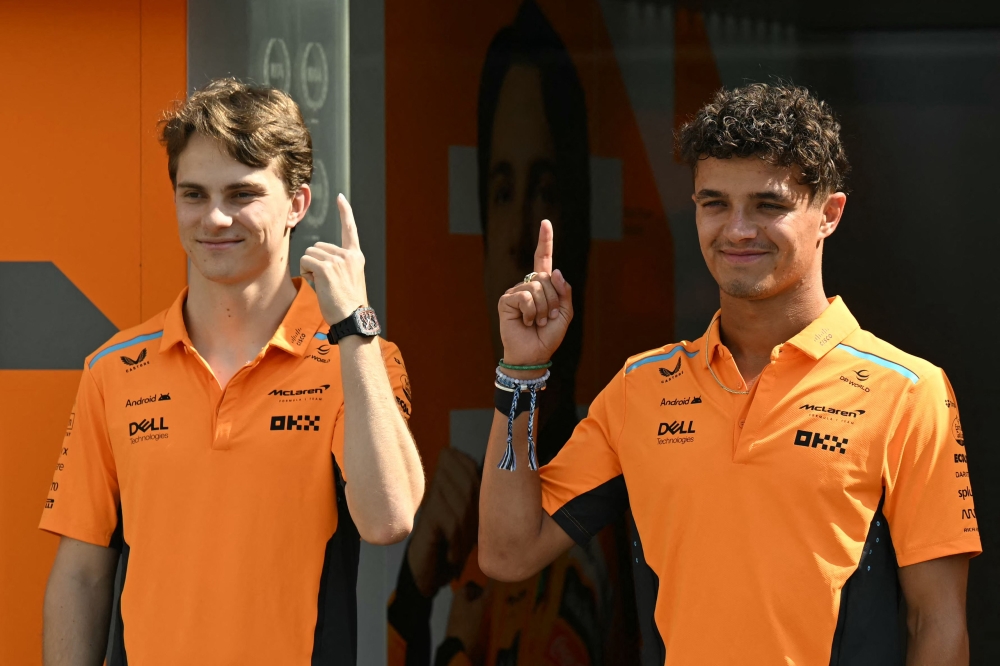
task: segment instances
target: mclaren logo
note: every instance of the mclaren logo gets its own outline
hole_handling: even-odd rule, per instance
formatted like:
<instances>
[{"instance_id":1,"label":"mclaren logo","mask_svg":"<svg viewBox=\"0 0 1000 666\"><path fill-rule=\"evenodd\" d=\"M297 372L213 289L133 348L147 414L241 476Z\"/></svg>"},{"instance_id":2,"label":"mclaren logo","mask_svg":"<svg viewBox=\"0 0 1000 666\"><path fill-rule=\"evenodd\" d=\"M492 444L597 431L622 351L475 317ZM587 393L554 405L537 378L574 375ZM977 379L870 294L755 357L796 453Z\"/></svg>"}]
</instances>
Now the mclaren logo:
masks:
<instances>
[{"instance_id":1,"label":"mclaren logo","mask_svg":"<svg viewBox=\"0 0 1000 666\"><path fill-rule=\"evenodd\" d=\"M271 391L268 395L271 396L278 396L287 397L320 394L329 389L331 385L325 384L315 388L294 390L288 390L276 389Z\"/></svg>"},{"instance_id":2,"label":"mclaren logo","mask_svg":"<svg viewBox=\"0 0 1000 666\"><path fill-rule=\"evenodd\" d=\"M816 412L820 412L836 416L841 416L850 419L854 419L866 413L866 410L861 409L851 410L845 410L818 405L810 404L804 404L798 409L803 410L808 410Z\"/></svg>"}]
</instances>

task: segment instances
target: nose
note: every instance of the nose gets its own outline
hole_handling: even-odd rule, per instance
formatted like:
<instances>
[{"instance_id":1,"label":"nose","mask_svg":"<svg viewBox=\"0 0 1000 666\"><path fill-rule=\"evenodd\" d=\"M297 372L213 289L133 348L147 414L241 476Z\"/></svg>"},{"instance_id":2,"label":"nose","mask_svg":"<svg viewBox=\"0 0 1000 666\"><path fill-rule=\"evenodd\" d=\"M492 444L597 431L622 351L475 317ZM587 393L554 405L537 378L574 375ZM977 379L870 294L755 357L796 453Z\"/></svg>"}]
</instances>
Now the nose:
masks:
<instances>
[{"instance_id":1,"label":"nose","mask_svg":"<svg viewBox=\"0 0 1000 666\"><path fill-rule=\"evenodd\" d=\"M206 211L202 218L202 226L208 229L220 229L227 228L232 225L232 217L223 212L218 204L214 202Z\"/></svg>"},{"instance_id":2,"label":"nose","mask_svg":"<svg viewBox=\"0 0 1000 666\"><path fill-rule=\"evenodd\" d=\"M757 234L757 228L750 218L750 216L743 206L734 206L730 218L727 222L724 233L727 239L734 242L754 238Z\"/></svg>"}]
</instances>

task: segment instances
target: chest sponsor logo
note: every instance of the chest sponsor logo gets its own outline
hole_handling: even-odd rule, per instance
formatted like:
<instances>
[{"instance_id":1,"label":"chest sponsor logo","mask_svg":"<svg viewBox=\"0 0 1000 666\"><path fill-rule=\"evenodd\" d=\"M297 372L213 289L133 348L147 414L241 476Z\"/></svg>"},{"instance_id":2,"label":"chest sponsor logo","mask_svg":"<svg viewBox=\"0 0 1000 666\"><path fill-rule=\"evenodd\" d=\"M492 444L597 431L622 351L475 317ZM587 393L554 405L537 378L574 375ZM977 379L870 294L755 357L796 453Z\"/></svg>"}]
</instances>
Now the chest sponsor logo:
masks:
<instances>
[{"instance_id":1,"label":"chest sponsor logo","mask_svg":"<svg viewBox=\"0 0 1000 666\"><path fill-rule=\"evenodd\" d=\"M657 445L676 444L694 443L694 435L696 431L692 420L686 421L675 421L668 422L661 422L658 427L657 434Z\"/></svg>"},{"instance_id":2,"label":"chest sponsor logo","mask_svg":"<svg viewBox=\"0 0 1000 666\"><path fill-rule=\"evenodd\" d=\"M322 344L316 348L316 353L322 356L328 355L331 349L330 345L326 344Z\"/></svg>"},{"instance_id":3,"label":"chest sponsor logo","mask_svg":"<svg viewBox=\"0 0 1000 666\"><path fill-rule=\"evenodd\" d=\"M171 401L170 393L155 393L148 396L141 396L134 399L127 399L125 407L127 408L141 405L161 401Z\"/></svg>"},{"instance_id":4,"label":"chest sponsor logo","mask_svg":"<svg viewBox=\"0 0 1000 666\"><path fill-rule=\"evenodd\" d=\"M132 445L142 441L154 441L168 438L170 434L166 432L170 428L166 425L164 417L154 417L151 419L144 419L140 421L134 421L129 423L129 434Z\"/></svg>"},{"instance_id":5,"label":"chest sponsor logo","mask_svg":"<svg viewBox=\"0 0 1000 666\"><path fill-rule=\"evenodd\" d=\"M144 347L134 359L126 355L119 356L121 361L126 367L127 365L126 374L149 364L147 360L147 349Z\"/></svg>"},{"instance_id":6,"label":"chest sponsor logo","mask_svg":"<svg viewBox=\"0 0 1000 666\"><path fill-rule=\"evenodd\" d=\"M862 409L847 410L838 408L833 408L822 405L810 404L802 404L799 409L809 411L818 418L853 423L855 419L866 413L866 410Z\"/></svg>"},{"instance_id":7,"label":"chest sponsor logo","mask_svg":"<svg viewBox=\"0 0 1000 666\"><path fill-rule=\"evenodd\" d=\"M964 447L964 436L961 424L959 419L960 418L956 416L953 422L952 427L953 431L953 435L958 445Z\"/></svg>"},{"instance_id":8,"label":"chest sponsor logo","mask_svg":"<svg viewBox=\"0 0 1000 666\"><path fill-rule=\"evenodd\" d=\"M303 389L292 389L288 390L282 389L275 389L269 392L268 396L280 397L279 402L296 402L306 400L322 400L322 394L331 387L328 383L313 388Z\"/></svg>"},{"instance_id":9,"label":"chest sponsor logo","mask_svg":"<svg viewBox=\"0 0 1000 666\"><path fill-rule=\"evenodd\" d=\"M867 393L871 393L871 389L862 383L865 382L870 378L870 372L866 369L852 371L854 377L850 378L847 376L841 375L839 379L844 382L855 388L862 390Z\"/></svg>"},{"instance_id":10,"label":"chest sponsor logo","mask_svg":"<svg viewBox=\"0 0 1000 666\"><path fill-rule=\"evenodd\" d=\"M848 443L848 438L841 439L839 436L826 434L804 430L798 430L795 437L794 444L797 446L801 446L813 448L820 448L826 451L838 451L842 454L846 454L846 447Z\"/></svg>"},{"instance_id":11,"label":"chest sponsor logo","mask_svg":"<svg viewBox=\"0 0 1000 666\"><path fill-rule=\"evenodd\" d=\"M291 415L279 415L270 417L270 431L288 431L292 430L303 431L319 431L320 427L319 422L321 417L317 416L299 415L295 416Z\"/></svg>"},{"instance_id":12,"label":"chest sponsor logo","mask_svg":"<svg viewBox=\"0 0 1000 666\"><path fill-rule=\"evenodd\" d=\"M667 399L665 398L661 399L660 406L680 406L687 405L702 404L702 398L699 396L690 396L685 398Z\"/></svg>"},{"instance_id":13,"label":"chest sponsor logo","mask_svg":"<svg viewBox=\"0 0 1000 666\"><path fill-rule=\"evenodd\" d=\"M669 369L665 367L658 367L659 374L665 378L660 383L667 383L683 375L685 373L681 369L681 359L679 356L673 369Z\"/></svg>"}]
</instances>

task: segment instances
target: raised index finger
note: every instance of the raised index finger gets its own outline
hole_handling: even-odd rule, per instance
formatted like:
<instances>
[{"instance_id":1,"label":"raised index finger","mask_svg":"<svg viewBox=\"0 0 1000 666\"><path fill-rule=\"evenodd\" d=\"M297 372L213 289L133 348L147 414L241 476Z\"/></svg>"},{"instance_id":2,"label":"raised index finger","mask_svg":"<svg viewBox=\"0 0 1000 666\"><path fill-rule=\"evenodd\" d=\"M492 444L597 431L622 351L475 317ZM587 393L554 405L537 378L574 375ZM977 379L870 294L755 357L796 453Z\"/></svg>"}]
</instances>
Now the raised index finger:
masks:
<instances>
[{"instance_id":1,"label":"raised index finger","mask_svg":"<svg viewBox=\"0 0 1000 666\"><path fill-rule=\"evenodd\" d=\"M542 220L539 232L538 242L534 256L534 264L533 271L540 273L546 273L551 274L552 270L553 240L553 229L550 220Z\"/></svg>"},{"instance_id":2,"label":"raised index finger","mask_svg":"<svg viewBox=\"0 0 1000 666\"><path fill-rule=\"evenodd\" d=\"M341 242L341 247L345 249L359 249L360 245L357 230L356 224L351 206L343 194L339 194L337 200L342 225Z\"/></svg>"}]
</instances>

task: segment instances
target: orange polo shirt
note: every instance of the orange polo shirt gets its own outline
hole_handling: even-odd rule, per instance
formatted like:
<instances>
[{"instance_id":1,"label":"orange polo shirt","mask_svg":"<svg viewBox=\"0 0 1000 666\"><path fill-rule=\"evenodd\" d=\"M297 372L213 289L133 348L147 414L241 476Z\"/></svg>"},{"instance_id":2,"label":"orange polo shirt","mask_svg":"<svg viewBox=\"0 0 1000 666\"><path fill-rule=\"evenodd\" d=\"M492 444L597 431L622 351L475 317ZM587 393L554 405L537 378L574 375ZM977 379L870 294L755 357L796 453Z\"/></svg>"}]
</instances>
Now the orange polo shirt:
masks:
<instances>
[{"instance_id":1,"label":"orange polo shirt","mask_svg":"<svg viewBox=\"0 0 1000 666\"><path fill-rule=\"evenodd\" d=\"M344 403L338 345L329 343L316 296L309 284L296 278L298 294L274 336L256 358L234 376L223 390L187 335L182 312L186 289L168 310L137 327L121 332L87 360L40 527L56 534L121 550L121 579L109 666L130 663L146 666L186 664L269 664L354 663L356 640L356 582L360 538L348 512L343 487ZM380 341L391 386L404 417L410 414L409 384L399 351L392 343Z\"/></svg>"},{"instance_id":2,"label":"orange polo shirt","mask_svg":"<svg viewBox=\"0 0 1000 666\"><path fill-rule=\"evenodd\" d=\"M895 348L862 329L840 299L835 297L820 318L778 348L747 396L731 393L720 387L747 390L731 354L720 341L717 322L702 339L670 345L632 358L595 400L588 415L556 458L541 470L544 509L576 541L583 544L629 501L635 521L633 555L644 636L658 636L656 661L666 665L900 663L897 567L959 553L979 553L981 549L956 399L943 370Z\"/></svg>"}]
</instances>

